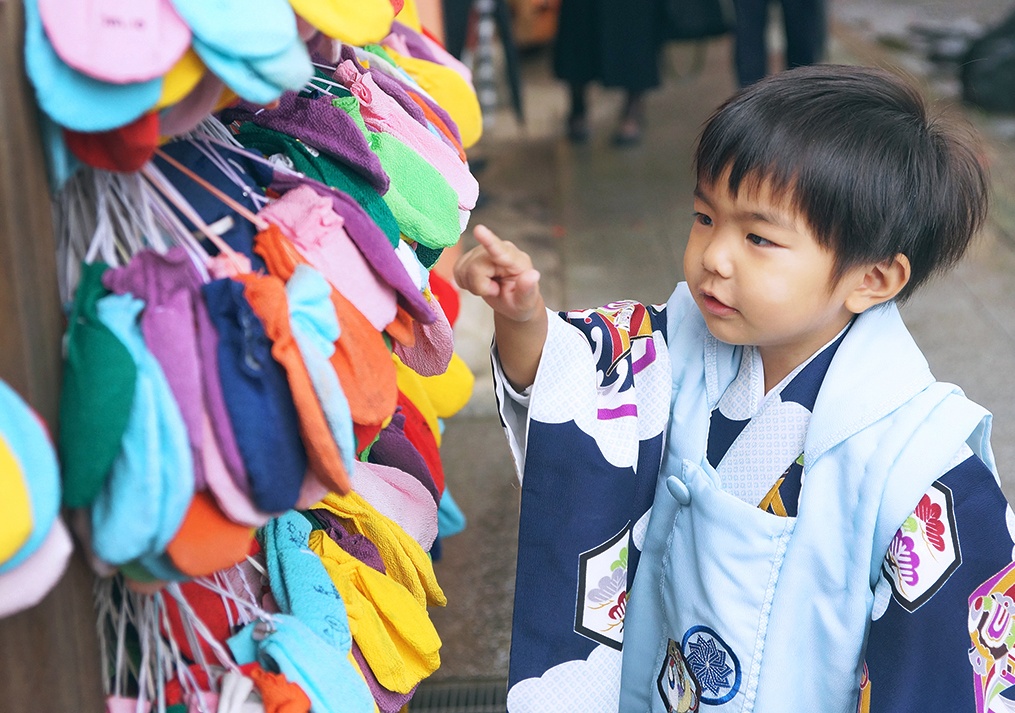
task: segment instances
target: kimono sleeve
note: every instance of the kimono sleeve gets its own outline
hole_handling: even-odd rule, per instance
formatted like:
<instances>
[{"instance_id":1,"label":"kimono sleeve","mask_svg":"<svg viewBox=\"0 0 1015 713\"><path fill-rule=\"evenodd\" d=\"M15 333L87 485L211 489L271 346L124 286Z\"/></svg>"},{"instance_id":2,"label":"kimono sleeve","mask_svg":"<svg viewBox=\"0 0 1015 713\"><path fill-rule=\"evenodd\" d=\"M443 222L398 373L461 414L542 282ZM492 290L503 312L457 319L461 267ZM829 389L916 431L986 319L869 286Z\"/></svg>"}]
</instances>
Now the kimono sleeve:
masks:
<instances>
[{"instance_id":1,"label":"kimono sleeve","mask_svg":"<svg viewBox=\"0 0 1015 713\"><path fill-rule=\"evenodd\" d=\"M941 710L942 704L955 713L1015 710L1015 569L1012 531L1015 519L991 470L973 454L936 480L895 536L887 554L876 593L858 710L863 713Z\"/></svg>"},{"instance_id":2,"label":"kimono sleeve","mask_svg":"<svg viewBox=\"0 0 1015 713\"><path fill-rule=\"evenodd\" d=\"M666 309L619 301L597 309L550 314L547 337L530 394L515 393L500 370L494 347L495 385L502 417L522 484L518 562L514 609L508 703L510 711L617 711L624 610L639 551L638 523L644 526L658 476L669 412L671 375L666 339Z\"/></svg>"}]
</instances>

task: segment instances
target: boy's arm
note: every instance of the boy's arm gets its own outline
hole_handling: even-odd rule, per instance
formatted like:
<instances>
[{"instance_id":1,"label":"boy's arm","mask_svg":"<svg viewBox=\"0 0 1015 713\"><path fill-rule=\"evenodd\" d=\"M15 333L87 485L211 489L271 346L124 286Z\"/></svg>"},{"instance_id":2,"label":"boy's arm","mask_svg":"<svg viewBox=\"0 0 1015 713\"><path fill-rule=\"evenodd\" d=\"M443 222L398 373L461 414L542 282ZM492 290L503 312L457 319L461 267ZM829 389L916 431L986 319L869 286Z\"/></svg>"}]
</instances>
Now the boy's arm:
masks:
<instances>
[{"instance_id":1,"label":"boy's arm","mask_svg":"<svg viewBox=\"0 0 1015 713\"><path fill-rule=\"evenodd\" d=\"M461 256L454 266L454 277L459 286L483 298L494 310L497 348L503 370L513 387L521 391L533 383L547 335L547 319L545 306L539 290L539 273L532 266L531 258L512 243L501 240L485 226L477 226L474 233L479 246Z\"/></svg>"}]
</instances>

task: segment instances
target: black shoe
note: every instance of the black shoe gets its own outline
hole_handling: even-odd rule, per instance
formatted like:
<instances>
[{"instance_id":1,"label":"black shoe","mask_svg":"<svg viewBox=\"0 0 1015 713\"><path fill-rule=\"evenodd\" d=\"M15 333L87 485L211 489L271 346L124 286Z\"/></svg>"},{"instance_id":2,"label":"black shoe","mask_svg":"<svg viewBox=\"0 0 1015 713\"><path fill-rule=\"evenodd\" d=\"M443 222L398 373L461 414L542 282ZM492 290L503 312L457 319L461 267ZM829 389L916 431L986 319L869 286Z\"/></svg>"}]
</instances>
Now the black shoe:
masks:
<instances>
[{"instance_id":1,"label":"black shoe","mask_svg":"<svg viewBox=\"0 0 1015 713\"><path fill-rule=\"evenodd\" d=\"M576 144L584 144L589 140L590 134L589 124L587 115L583 114L569 116L567 123L567 135L570 142Z\"/></svg>"},{"instance_id":2,"label":"black shoe","mask_svg":"<svg viewBox=\"0 0 1015 713\"><path fill-rule=\"evenodd\" d=\"M612 140L613 145L619 147L628 147L638 145L642 139L644 128L640 120L628 118L624 121L613 135Z\"/></svg>"}]
</instances>

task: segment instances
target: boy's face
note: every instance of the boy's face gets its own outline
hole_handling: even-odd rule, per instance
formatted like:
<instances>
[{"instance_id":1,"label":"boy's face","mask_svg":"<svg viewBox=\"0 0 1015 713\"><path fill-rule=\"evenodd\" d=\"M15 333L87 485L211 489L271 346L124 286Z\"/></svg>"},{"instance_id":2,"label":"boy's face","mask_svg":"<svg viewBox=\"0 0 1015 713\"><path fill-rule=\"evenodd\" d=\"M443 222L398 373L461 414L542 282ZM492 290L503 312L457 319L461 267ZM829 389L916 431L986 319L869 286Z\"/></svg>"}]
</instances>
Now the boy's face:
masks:
<instances>
[{"instance_id":1,"label":"boy's face","mask_svg":"<svg viewBox=\"0 0 1015 713\"><path fill-rule=\"evenodd\" d=\"M736 199L727 191L725 175L713 186L699 185L695 192L695 220L684 257L684 272L692 294L713 336L729 344L758 346L768 377L769 372L788 373L841 331L853 315L843 304L862 276L863 270L849 272L833 286L834 254L819 244L804 219L788 202L774 199L766 183L756 192L741 189Z\"/></svg>"}]
</instances>

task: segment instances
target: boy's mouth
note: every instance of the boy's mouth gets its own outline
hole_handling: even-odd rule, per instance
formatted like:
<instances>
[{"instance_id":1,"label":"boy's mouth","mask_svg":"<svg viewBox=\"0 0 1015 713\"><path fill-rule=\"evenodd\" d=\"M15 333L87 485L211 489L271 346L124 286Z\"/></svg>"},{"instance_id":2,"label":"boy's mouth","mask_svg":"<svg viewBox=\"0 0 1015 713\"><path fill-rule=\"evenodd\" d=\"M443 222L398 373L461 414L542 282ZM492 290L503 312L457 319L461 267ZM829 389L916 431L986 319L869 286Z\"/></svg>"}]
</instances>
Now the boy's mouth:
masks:
<instances>
[{"instance_id":1,"label":"boy's mouth","mask_svg":"<svg viewBox=\"0 0 1015 713\"><path fill-rule=\"evenodd\" d=\"M727 305L709 293L704 291L699 291L702 298L704 308L710 313L717 316L728 316L736 313L737 310Z\"/></svg>"}]
</instances>

